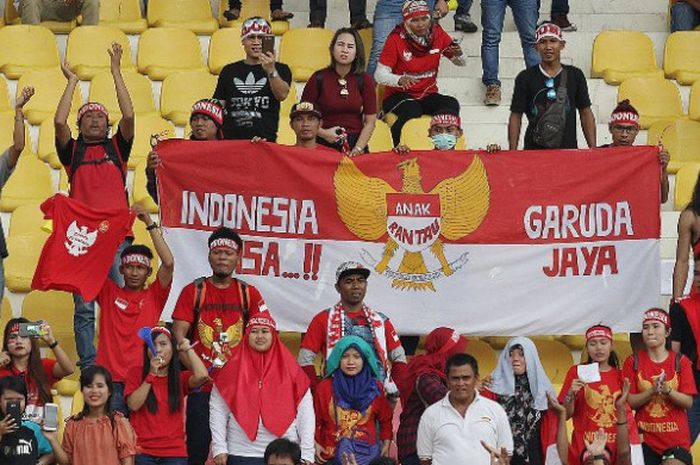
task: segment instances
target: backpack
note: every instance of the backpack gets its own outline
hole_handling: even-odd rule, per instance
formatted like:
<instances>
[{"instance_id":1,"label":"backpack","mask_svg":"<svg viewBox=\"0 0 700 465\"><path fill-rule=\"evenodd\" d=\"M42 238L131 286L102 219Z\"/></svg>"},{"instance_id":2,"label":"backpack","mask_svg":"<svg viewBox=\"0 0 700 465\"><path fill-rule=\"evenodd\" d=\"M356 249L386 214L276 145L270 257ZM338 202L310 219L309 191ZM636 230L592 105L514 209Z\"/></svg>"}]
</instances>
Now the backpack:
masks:
<instances>
[{"instance_id":1,"label":"backpack","mask_svg":"<svg viewBox=\"0 0 700 465\"><path fill-rule=\"evenodd\" d=\"M675 372L676 374L680 373L681 367L681 359L683 355L682 353L678 352L676 353L675 362L675 366L674 364ZM637 372L639 367L639 362L638 353L634 351L633 356L633 369L636 373Z\"/></svg>"},{"instance_id":2,"label":"backpack","mask_svg":"<svg viewBox=\"0 0 700 465\"><path fill-rule=\"evenodd\" d=\"M193 323L190 327L187 337L191 342L192 340L196 324L199 318L200 306L206 293L206 277L199 277L193 281L196 290L193 305ZM237 284L243 308L243 328L245 329L248 320L249 312L249 308L250 294L247 283L241 280L234 278L234 279Z\"/></svg>"},{"instance_id":3,"label":"backpack","mask_svg":"<svg viewBox=\"0 0 700 465\"><path fill-rule=\"evenodd\" d=\"M87 146L83 141L82 138L78 138L75 142L68 175L68 180L70 184L76 171L80 166L87 165L95 165L111 161L120 172L122 177L122 181L126 186L126 175L123 169L123 162L115 147L112 139L106 139L101 144L106 156L98 160L84 161L84 158Z\"/></svg>"},{"instance_id":4,"label":"backpack","mask_svg":"<svg viewBox=\"0 0 700 465\"><path fill-rule=\"evenodd\" d=\"M556 148L560 148L563 140L566 123L567 83L567 72L565 68L562 68L562 77L556 92L556 98L552 104L544 111L535 124L533 132L533 141L538 145L546 149Z\"/></svg>"}]
</instances>

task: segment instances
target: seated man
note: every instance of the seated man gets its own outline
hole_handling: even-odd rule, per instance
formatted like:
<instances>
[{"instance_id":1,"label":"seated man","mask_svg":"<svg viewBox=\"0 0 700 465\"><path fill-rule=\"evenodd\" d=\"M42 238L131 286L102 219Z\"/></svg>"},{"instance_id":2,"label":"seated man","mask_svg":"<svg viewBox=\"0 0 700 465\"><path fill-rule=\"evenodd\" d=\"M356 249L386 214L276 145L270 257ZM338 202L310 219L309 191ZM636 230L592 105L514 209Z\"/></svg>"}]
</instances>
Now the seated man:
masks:
<instances>
[{"instance_id":1,"label":"seated man","mask_svg":"<svg viewBox=\"0 0 700 465\"><path fill-rule=\"evenodd\" d=\"M290 125L296 136L296 141L295 146L311 149L324 149L329 151L333 151L332 149L319 145L316 141L322 121L322 116L320 111L316 109L313 103L305 102L301 102L293 105L290 114Z\"/></svg>"},{"instance_id":2,"label":"seated man","mask_svg":"<svg viewBox=\"0 0 700 465\"><path fill-rule=\"evenodd\" d=\"M700 23L700 0L677 0L671 7L671 32L684 31L693 31Z\"/></svg>"},{"instance_id":3,"label":"seated man","mask_svg":"<svg viewBox=\"0 0 700 465\"><path fill-rule=\"evenodd\" d=\"M35 25L39 24L43 21L55 21L68 22L74 20L80 15L82 16L81 25L97 25L99 21L99 0L15 0L15 7L19 4L18 11L20 12L22 24L30 24Z\"/></svg>"}]
</instances>

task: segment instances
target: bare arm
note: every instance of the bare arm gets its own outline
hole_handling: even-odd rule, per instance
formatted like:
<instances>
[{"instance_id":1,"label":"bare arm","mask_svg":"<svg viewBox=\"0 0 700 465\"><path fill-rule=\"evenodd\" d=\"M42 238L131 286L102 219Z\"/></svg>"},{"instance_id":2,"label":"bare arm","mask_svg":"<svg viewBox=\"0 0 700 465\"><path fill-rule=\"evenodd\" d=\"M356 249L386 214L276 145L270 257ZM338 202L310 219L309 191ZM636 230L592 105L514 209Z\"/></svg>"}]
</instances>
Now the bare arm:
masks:
<instances>
[{"instance_id":1,"label":"bare arm","mask_svg":"<svg viewBox=\"0 0 700 465\"><path fill-rule=\"evenodd\" d=\"M686 208L681 213L679 218L677 227L678 235L676 251L676 259L673 274L673 298L682 298L688 275L688 271L689 255L691 247L692 232L692 228L695 221L695 215L692 210Z\"/></svg>"},{"instance_id":2,"label":"bare arm","mask_svg":"<svg viewBox=\"0 0 700 465\"><path fill-rule=\"evenodd\" d=\"M56 463L56 460L55 455L52 451L51 453L47 454L41 456L37 462L37 465L50 465Z\"/></svg>"},{"instance_id":3,"label":"bare arm","mask_svg":"<svg viewBox=\"0 0 700 465\"><path fill-rule=\"evenodd\" d=\"M174 267L174 257L163 237L160 228L155 227L148 230L161 263L157 275L159 282L165 288L171 285ZM142 221L148 228L155 224L142 206L138 204L134 204L132 208L137 215L138 219Z\"/></svg>"},{"instance_id":4,"label":"bare arm","mask_svg":"<svg viewBox=\"0 0 700 465\"><path fill-rule=\"evenodd\" d=\"M510 115L508 125L508 132L509 150L517 150L520 134L522 122L522 113L511 112Z\"/></svg>"},{"instance_id":5,"label":"bare arm","mask_svg":"<svg viewBox=\"0 0 700 465\"><path fill-rule=\"evenodd\" d=\"M110 57L111 67L111 71L114 82L118 102L122 118L119 123L119 130L123 138L128 141L132 140L134 135L134 112L132 102L121 73L120 64L123 52L121 45L114 41L108 51Z\"/></svg>"},{"instance_id":6,"label":"bare arm","mask_svg":"<svg viewBox=\"0 0 700 465\"><path fill-rule=\"evenodd\" d=\"M26 87L22 89L21 95L17 97L15 107L14 127L13 132L13 144L10 148L9 154L7 162L9 168L12 169L16 164L21 153L24 149L25 145L25 133L23 107L30 99L34 94L34 87Z\"/></svg>"},{"instance_id":7,"label":"bare arm","mask_svg":"<svg viewBox=\"0 0 700 465\"><path fill-rule=\"evenodd\" d=\"M354 148L351 148L351 154L356 155L362 153L367 146L368 142L370 139L375 128L377 117L375 113L371 115L364 115L364 124Z\"/></svg>"},{"instance_id":8,"label":"bare arm","mask_svg":"<svg viewBox=\"0 0 700 465\"><path fill-rule=\"evenodd\" d=\"M629 393L629 403L632 409L638 409L650 401L653 396L656 392L655 387L652 387L647 390L636 394Z\"/></svg>"},{"instance_id":9,"label":"bare arm","mask_svg":"<svg viewBox=\"0 0 700 465\"><path fill-rule=\"evenodd\" d=\"M70 360L70 359L60 345L57 345L51 349L53 352L57 362L53 368L53 376L59 379L71 375L74 371L74 362ZM42 326L46 334L40 338L48 345L50 345L58 342L54 336L51 328L49 324L44 323Z\"/></svg>"},{"instance_id":10,"label":"bare arm","mask_svg":"<svg viewBox=\"0 0 700 465\"><path fill-rule=\"evenodd\" d=\"M206 383L209 379L208 371L200 358L196 353L190 344L189 340L185 338L178 345L178 349L189 362L189 366L193 372L188 381L188 385L190 389L195 389Z\"/></svg>"},{"instance_id":11,"label":"bare arm","mask_svg":"<svg viewBox=\"0 0 700 465\"><path fill-rule=\"evenodd\" d=\"M44 432L44 435L47 439L51 445L56 462L61 465L71 465L71 458L66 453L61 446L57 438L56 432Z\"/></svg>"},{"instance_id":12,"label":"bare arm","mask_svg":"<svg viewBox=\"0 0 700 465\"><path fill-rule=\"evenodd\" d=\"M121 465L134 465L134 456L129 456L122 459L121 460Z\"/></svg>"},{"instance_id":13,"label":"bare arm","mask_svg":"<svg viewBox=\"0 0 700 465\"><path fill-rule=\"evenodd\" d=\"M621 394L616 400L615 404L617 416L617 436L616 440L617 452L617 461L618 465L632 465L629 437L629 431L627 421L627 402L630 384L629 380L625 379Z\"/></svg>"},{"instance_id":14,"label":"bare arm","mask_svg":"<svg viewBox=\"0 0 700 465\"><path fill-rule=\"evenodd\" d=\"M277 76L273 78L268 78L273 95L280 102L286 99L289 93L290 85L285 82L277 72ZM264 71L268 76L272 73L276 71L275 66L275 58L273 52L269 52L266 54L261 54L260 61Z\"/></svg>"},{"instance_id":15,"label":"bare arm","mask_svg":"<svg viewBox=\"0 0 700 465\"><path fill-rule=\"evenodd\" d=\"M566 428L566 424L568 416L567 408L559 402L555 396L547 392L548 405L549 409L553 411L557 416L558 421L557 426L556 446L558 455L559 455L562 465L568 465L568 447L569 449L568 437Z\"/></svg>"},{"instance_id":16,"label":"bare arm","mask_svg":"<svg viewBox=\"0 0 700 465\"><path fill-rule=\"evenodd\" d=\"M597 146L596 133L595 118L590 106L579 110L580 116L580 120L585 139L589 148L594 148Z\"/></svg>"},{"instance_id":17,"label":"bare arm","mask_svg":"<svg viewBox=\"0 0 700 465\"><path fill-rule=\"evenodd\" d=\"M188 337L187 336L190 330L191 325L188 321L174 319L172 329L178 344ZM190 368L189 359L185 355L181 353L180 356L180 361L188 368Z\"/></svg>"},{"instance_id":18,"label":"bare arm","mask_svg":"<svg viewBox=\"0 0 700 465\"><path fill-rule=\"evenodd\" d=\"M684 409L691 409L693 402L693 396L688 394L682 393L669 387L664 393L668 396L669 400L675 405Z\"/></svg>"},{"instance_id":19,"label":"bare arm","mask_svg":"<svg viewBox=\"0 0 700 465\"><path fill-rule=\"evenodd\" d=\"M668 152L662 147L660 147L659 157L659 161L661 165L662 169L660 182L661 190L661 203L665 203L668 199L669 193L669 182L667 168L670 161L670 156Z\"/></svg>"},{"instance_id":20,"label":"bare arm","mask_svg":"<svg viewBox=\"0 0 700 465\"><path fill-rule=\"evenodd\" d=\"M126 398L126 403L130 411L136 411L142 408L145 403L149 393L151 389L151 384L144 379L141 385ZM158 360L157 362L158 357L154 357L151 361L151 373L154 374L156 370L154 367L154 360L157 366Z\"/></svg>"},{"instance_id":21,"label":"bare arm","mask_svg":"<svg viewBox=\"0 0 700 465\"><path fill-rule=\"evenodd\" d=\"M55 136L61 147L65 147L71 137L70 127L67 122L68 114L69 116L73 96L79 80L76 74L71 71L67 62L61 64L61 70L68 81L63 94L58 104L54 118Z\"/></svg>"}]
</instances>

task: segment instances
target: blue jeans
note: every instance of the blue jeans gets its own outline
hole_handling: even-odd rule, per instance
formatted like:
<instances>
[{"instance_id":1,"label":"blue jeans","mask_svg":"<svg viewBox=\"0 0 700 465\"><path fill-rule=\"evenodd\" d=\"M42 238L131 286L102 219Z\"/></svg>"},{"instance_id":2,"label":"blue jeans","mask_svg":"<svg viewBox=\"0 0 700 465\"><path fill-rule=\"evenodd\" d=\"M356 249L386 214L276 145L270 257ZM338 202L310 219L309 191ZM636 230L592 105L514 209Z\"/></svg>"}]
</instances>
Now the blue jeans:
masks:
<instances>
[{"instance_id":1,"label":"blue jeans","mask_svg":"<svg viewBox=\"0 0 700 465\"><path fill-rule=\"evenodd\" d=\"M187 465L187 457L157 457L149 455L143 454L137 454L135 457L135 465Z\"/></svg>"},{"instance_id":2,"label":"blue jeans","mask_svg":"<svg viewBox=\"0 0 700 465\"><path fill-rule=\"evenodd\" d=\"M558 16L568 15L569 11L569 5L568 0L552 0L551 11L551 17Z\"/></svg>"},{"instance_id":3,"label":"blue jeans","mask_svg":"<svg viewBox=\"0 0 700 465\"><path fill-rule=\"evenodd\" d=\"M399 460L401 465L420 465L420 460L417 454L411 454L400 458Z\"/></svg>"},{"instance_id":4,"label":"blue jeans","mask_svg":"<svg viewBox=\"0 0 700 465\"><path fill-rule=\"evenodd\" d=\"M693 7L686 3L681 1L674 4L671 9L671 32L682 31L691 31L700 24L700 11L695 10Z\"/></svg>"},{"instance_id":5,"label":"blue jeans","mask_svg":"<svg viewBox=\"0 0 700 465\"><path fill-rule=\"evenodd\" d=\"M95 364L96 351L94 343L95 333L95 301L85 302L80 294L73 294L75 307L74 320L74 329L76 346L79 358L78 364L81 368L85 368ZM124 286L124 281L123 277L119 271L120 261L120 255L131 243L131 239L125 239L117 249L108 277L120 286Z\"/></svg>"},{"instance_id":6,"label":"blue jeans","mask_svg":"<svg viewBox=\"0 0 700 465\"><path fill-rule=\"evenodd\" d=\"M125 388L125 384L122 382L113 382L113 390L111 398L110 406L113 411L118 411L128 417L129 415L129 410L125 401L124 392Z\"/></svg>"},{"instance_id":7,"label":"blue jeans","mask_svg":"<svg viewBox=\"0 0 700 465\"><path fill-rule=\"evenodd\" d=\"M695 396L691 408L687 410L688 416L689 425L690 433L691 445L694 443L700 433L700 396Z\"/></svg>"},{"instance_id":8,"label":"blue jeans","mask_svg":"<svg viewBox=\"0 0 700 465\"><path fill-rule=\"evenodd\" d=\"M481 51L483 75L482 79L483 85L501 84L498 76L499 64L499 46L503 29L506 6L510 6L520 38L525 61L526 67L537 65L540 61L539 55L535 48L535 32L539 15L537 0L481 0L482 12L482 40Z\"/></svg>"}]
</instances>

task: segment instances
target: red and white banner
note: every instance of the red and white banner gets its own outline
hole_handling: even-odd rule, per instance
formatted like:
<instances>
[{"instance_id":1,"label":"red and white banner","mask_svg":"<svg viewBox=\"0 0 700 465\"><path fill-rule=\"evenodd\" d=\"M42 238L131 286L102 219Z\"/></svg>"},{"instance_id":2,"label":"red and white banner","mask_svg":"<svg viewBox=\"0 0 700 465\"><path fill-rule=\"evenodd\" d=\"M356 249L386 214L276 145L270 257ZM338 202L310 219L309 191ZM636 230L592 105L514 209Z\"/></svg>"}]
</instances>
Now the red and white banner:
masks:
<instances>
[{"instance_id":1,"label":"red and white banner","mask_svg":"<svg viewBox=\"0 0 700 465\"><path fill-rule=\"evenodd\" d=\"M246 241L238 275L258 287L282 330L304 330L315 313L338 302L333 273L341 261L360 261L372 270L366 303L389 316L401 333L424 333L442 324L473 335L582 333L589 325L601 322L623 332L640 328L642 311L659 304L660 168L655 147L611 148L607 149L486 153L471 151L366 154L352 159L331 152L244 141L209 142L165 141L158 148L163 163L159 170L162 226L176 259L175 280L165 316L169 315L180 288L197 276L209 275L206 240L209 233L221 225L236 228Z\"/></svg>"}]
</instances>

